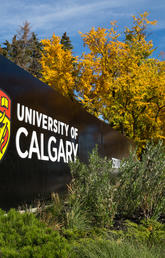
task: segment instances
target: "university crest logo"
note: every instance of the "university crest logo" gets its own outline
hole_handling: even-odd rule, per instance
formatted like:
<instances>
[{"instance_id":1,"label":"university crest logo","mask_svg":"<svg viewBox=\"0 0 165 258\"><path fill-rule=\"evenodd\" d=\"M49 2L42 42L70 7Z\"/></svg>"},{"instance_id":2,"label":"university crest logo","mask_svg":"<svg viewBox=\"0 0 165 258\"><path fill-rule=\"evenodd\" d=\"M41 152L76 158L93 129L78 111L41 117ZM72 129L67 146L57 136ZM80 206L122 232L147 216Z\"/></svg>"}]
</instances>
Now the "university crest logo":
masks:
<instances>
[{"instance_id":1,"label":"university crest logo","mask_svg":"<svg viewBox=\"0 0 165 258\"><path fill-rule=\"evenodd\" d=\"M10 136L10 132L11 114L11 101L7 94L0 89L0 161L1 161L7 149L9 142Z\"/></svg>"}]
</instances>

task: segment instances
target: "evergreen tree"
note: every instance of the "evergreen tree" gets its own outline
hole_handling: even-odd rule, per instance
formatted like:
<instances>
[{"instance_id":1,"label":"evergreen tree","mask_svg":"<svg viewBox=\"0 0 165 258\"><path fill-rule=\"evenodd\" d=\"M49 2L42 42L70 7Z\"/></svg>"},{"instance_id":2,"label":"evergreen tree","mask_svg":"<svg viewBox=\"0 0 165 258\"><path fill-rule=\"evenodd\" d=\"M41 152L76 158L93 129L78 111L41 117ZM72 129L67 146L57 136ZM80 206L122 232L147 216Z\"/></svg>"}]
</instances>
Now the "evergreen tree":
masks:
<instances>
[{"instance_id":1,"label":"evergreen tree","mask_svg":"<svg viewBox=\"0 0 165 258\"><path fill-rule=\"evenodd\" d=\"M30 40L31 50L31 61L29 67L29 72L38 78L42 77L41 76L41 66L40 61L41 57L42 45L38 40L35 33L33 32Z\"/></svg>"},{"instance_id":2,"label":"evergreen tree","mask_svg":"<svg viewBox=\"0 0 165 258\"><path fill-rule=\"evenodd\" d=\"M41 66L39 61L41 57L42 44L39 42L37 38L35 33L30 31L30 24L26 21L23 26L20 26L20 29L16 35L14 35L11 44L10 42L6 40L4 44L4 46L1 51L4 56L22 68L39 78L41 77L40 70L41 70Z\"/></svg>"},{"instance_id":3,"label":"evergreen tree","mask_svg":"<svg viewBox=\"0 0 165 258\"><path fill-rule=\"evenodd\" d=\"M62 36L60 43L63 45L63 49L66 50L72 50L73 48L71 41L69 37L69 35L68 37L66 31Z\"/></svg>"}]
</instances>

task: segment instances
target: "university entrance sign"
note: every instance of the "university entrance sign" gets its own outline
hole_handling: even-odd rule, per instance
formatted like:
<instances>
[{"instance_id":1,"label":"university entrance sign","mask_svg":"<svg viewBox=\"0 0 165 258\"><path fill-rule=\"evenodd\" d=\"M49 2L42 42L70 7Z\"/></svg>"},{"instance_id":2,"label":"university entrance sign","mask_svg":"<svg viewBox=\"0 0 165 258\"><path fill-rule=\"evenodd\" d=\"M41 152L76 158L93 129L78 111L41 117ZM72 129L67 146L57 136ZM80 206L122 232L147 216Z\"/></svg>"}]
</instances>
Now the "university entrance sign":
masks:
<instances>
[{"instance_id":1,"label":"university entrance sign","mask_svg":"<svg viewBox=\"0 0 165 258\"><path fill-rule=\"evenodd\" d=\"M97 143L100 155L110 157L117 165L116 161L128 155L130 143L127 138L124 137L102 121L89 114L83 109L79 103L74 103L57 92L5 58L0 55L0 208L4 208L13 207L26 202L39 198L46 198L50 192L59 192L64 190L71 177L68 163L76 161L77 156L82 162L87 162L89 154Z\"/></svg>"}]
</instances>

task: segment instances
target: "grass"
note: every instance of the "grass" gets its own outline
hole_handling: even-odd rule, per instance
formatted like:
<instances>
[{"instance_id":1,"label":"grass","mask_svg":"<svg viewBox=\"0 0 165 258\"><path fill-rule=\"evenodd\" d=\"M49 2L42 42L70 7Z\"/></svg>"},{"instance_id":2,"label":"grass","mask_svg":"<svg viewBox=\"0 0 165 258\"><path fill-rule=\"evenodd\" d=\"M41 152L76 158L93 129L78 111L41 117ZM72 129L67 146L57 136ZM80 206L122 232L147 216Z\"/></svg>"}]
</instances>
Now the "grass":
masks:
<instances>
[{"instance_id":1,"label":"grass","mask_svg":"<svg viewBox=\"0 0 165 258\"><path fill-rule=\"evenodd\" d=\"M151 249L143 245L139 245L132 242L121 241L107 240L99 239L101 240L95 240L89 239L87 240L83 240L73 248L73 252L72 257L79 258L136 258L164 258L164 253L162 249L156 247L152 247Z\"/></svg>"}]
</instances>

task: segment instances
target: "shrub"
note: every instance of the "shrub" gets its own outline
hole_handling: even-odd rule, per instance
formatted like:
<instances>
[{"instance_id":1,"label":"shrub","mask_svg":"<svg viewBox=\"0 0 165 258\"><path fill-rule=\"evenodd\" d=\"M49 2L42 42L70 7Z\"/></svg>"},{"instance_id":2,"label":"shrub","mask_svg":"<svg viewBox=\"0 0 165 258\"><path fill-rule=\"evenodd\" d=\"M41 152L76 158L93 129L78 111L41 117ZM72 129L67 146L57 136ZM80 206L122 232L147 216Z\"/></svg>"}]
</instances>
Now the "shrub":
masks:
<instances>
[{"instance_id":1,"label":"shrub","mask_svg":"<svg viewBox=\"0 0 165 258\"><path fill-rule=\"evenodd\" d=\"M12 209L6 214L0 209L0 248L2 257L36 257L68 257L69 252L70 248L66 239L61 237L59 233L48 228L31 213L26 213L22 214Z\"/></svg>"},{"instance_id":2,"label":"shrub","mask_svg":"<svg viewBox=\"0 0 165 258\"><path fill-rule=\"evenodd\" d=\"M70 163L71 173L73 178L71 183L69 187L70 191L69 193L68 202L70 206L71 211L79 206L79 216L82 217L82 211L86 218L92 225L107 226L111 225L114 217L116 213L116 204L114 201L114 194L116 187L111 182L113 177L111 173L112 169L112 162L105 158L104 159L100 158L97 152L97 149L94 149L90 156L88 165L82 163L78 160L74 163Z\"/></svg>"},{"instance_id":3,"label":"shrub","mask_svg":"<svg viewBox=\"0 0 165 258\"><path fill-rule=\"evenodd\" d=\"M142 243L142 244L145 243L149 246L160 245L160 246L164 246L165 240L165 224L162 224L157 221L149 219L147 220L142 220L139 225L135 223L130 221L126 221L125 224L126 226L125 237L130 240L135 240Z\"/></svg>"},{"instance_id":4,"label":"shrub","mask_svg":"<svg viewBox=\"0 0 165 258\"><path fill-rule=\"evenodd\" d=\"M72 176L72 181L69 187L69 193L67 201L67 222L69 226L73 227L73 224L79 225L85 223L98 226L105 227L112 225L114 218L121 219L135 219L139 221L144 218L148 219L149 218L158 219L165 214L165 149L162 142L160 142L156 145L152 144L148 144L144 153L143 153L141 161L137 158L136 152L130 154L129 158L122 161L118 176L114 177L112 167L112 162L106 158L100 158L96 149L94 149L90 156L88 165L82 163L78 160L70 165Z\"/></svg>"},{"instance_id":5,"label":"shrub","mask_svg":"<svg viewBox=\"0 0 165 258\"><path fill-rule=\"evenodd\" d=\"M131 154L128 160L123 161L123 164L120 169L120 179L119 184L118 191L116 191L115 199L117 203L118 207L118 216L120 217L136 219L140 220L142 218L153 218L157 219L161 217L165 212L165 148L162 142L160 142L156 145L152 144L148 144L145 151L142 156L142 160L139 162L135 153Z\"/></svg>"}]
</instances>

